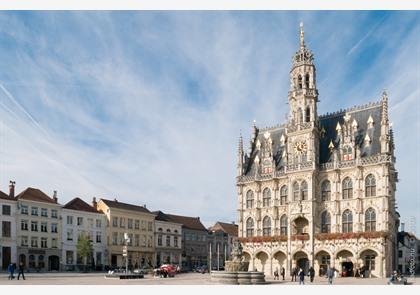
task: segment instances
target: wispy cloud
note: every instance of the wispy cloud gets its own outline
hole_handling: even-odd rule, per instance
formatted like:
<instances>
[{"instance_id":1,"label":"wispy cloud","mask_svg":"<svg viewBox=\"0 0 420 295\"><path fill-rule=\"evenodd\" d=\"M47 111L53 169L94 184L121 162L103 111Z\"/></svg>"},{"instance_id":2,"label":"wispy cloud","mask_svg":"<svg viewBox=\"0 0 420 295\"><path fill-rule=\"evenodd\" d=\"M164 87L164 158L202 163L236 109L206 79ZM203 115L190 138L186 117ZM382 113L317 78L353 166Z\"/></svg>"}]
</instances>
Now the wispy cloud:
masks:
<instances>
[{"instance_id":1,"label":"wispy cloud","mask_svg":"<svg viewBox=\"0 0 420 295\"><path fill-rule=\"evenodd\" d=\"M208 223L217 219L236 220L235 156L240 128L247 139L253 118L259 126L280 124L288 111L287 98L291 57L298 47L298 28L300 20L305 23L306 39L316 58L321 113L379 99L382 88L388 88L396 138L398 166L402 180L398 186L400 209L403 216L418 214L409 203L410 195L419 195L420 189L409 185L418 171L410 163L410 144L416 146L415 139L407 135L406 118L412 120L412 126L418 126L419 120L410 106L417 98L419 77L415 66L402 63L410 56L410 48L420 48L414 31L419 25L417 13L322 12L94 12L79 13L57 12L1 12L0 17L0 119L0 185L5 189L9 179L16 179L18 190L30 186L39 187L47 192L57 189L63 203L78 195L88 200L92 197L115 197L128 202L147 204L149 208L200 216Z\"/></svg>"}]
</instances>

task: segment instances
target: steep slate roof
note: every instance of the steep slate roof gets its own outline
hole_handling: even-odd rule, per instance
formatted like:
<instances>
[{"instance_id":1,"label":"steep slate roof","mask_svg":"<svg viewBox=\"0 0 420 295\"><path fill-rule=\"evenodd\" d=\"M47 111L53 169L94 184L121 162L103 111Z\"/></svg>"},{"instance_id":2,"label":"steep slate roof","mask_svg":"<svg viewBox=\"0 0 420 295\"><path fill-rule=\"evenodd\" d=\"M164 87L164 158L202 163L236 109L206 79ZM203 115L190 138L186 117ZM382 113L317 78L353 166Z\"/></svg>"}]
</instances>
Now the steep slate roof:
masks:
<instances>
[{"instance_id":1,"label":"steep slate roof","mask_svg":"<svg viewBox=\"0 0 420 295\"><path fill-rule=\"evenodd\" d=\"M138 212L147 213L151 214L151 212L147 209L145 207L131 204L124 203L116 200L112 201L113 200L101 199L103 198L99 199L102 200L108 207L113 208L125 210L135 211Z\"/></svg>"},{"instance_id":2,"label":"steep slate roof","mask_svg":"<svg viewBox=\"0 0 420 295\"><path fill-rule=\"evenodd\" d=\"M58 204L58 203L54 201L55 200L51 198L39 189L29 187L16 196L16 200L27 200L41 202L47 203Z\"/></svg>"},{"instance_id":3,"label":"steep slate roof","mask_svg":"<svg viewBox=\"0 0 420 295\"><path fill-rule=\"evenodd\" d=\"M72 210L89 212L94 213L99 213L101 212L97 211L90 205L81 199L77 197L76 197L63 206L63 209L68 209Z\"/></svg>"},{"instance_id":4,"label":"steep slate roof","mask_svg":"<svg viewBox=\"0 0 420 295\"><path fill-rule=\"evenodd\" d=\"M349 109L330 114L319 116L320 128L325 130L325 135L320 137L319 145L320 155L319 164L331 161L333 156L328 147L331 140L337 150L340 144L338 135L336 129L338 121L342 127L344 121L344 117L347 113L351 116L350 121L356 120L358 124L355 144L359 146L362 158L372 156L380 153L380 143L381 119L383 108L381 102L378 102ZM244 170L244 175L255 175L256 166L254 164L255 157L259 155L261 161L262 156L260 154L264 147L265 143L264 133L268 131L272 140L273 148L272 152L275 163L276 170L283 168L285 164L282 155L286 145L280 146L280 139L286 130L286 125L275 126L275 127L258 130L250 156L245 153ZM370 115L374 123L372 128L367 129L367 122ZM367 133L371 140L370 145L365 145L364 140ZM261 144L261 149L257 150L255 146L258 138Z\"/></svg>"},{"instance_id":5,"label":"steep slate roof","mask_svg":"<svg viewBox=\"0 0 420 295\"><path fill-rule=\"evenodd\" d=\"M0 190L0 199L8 200L13 201L15 201L15 199L10 197L9 195Z\"/></svg>"},{"instance_id":6,"label":"steep slate roof","mask_svg":"<svg viewBox=\"0 0 420 295\"><path fill-rule=\"evenodd\" d=\"M197 230L207 231L207 230L201 222L199 217L194 217L182 216L170 214L166 214L169 218L173 222L182 224L183 226L184 227L188 229Z\"/></svg>"},{"instance_id":7,"label":"steep slate roof","mask_svg":"<svg viewBox=\"0 0 420 295\"><path fill-rule=\"evenodd\" d=\"M238 236L238 225L236 224L220 222L216 222L216 224L210 228L211 231L215 231L220 230L232 236Z\"/></svg>"}]
</instances>

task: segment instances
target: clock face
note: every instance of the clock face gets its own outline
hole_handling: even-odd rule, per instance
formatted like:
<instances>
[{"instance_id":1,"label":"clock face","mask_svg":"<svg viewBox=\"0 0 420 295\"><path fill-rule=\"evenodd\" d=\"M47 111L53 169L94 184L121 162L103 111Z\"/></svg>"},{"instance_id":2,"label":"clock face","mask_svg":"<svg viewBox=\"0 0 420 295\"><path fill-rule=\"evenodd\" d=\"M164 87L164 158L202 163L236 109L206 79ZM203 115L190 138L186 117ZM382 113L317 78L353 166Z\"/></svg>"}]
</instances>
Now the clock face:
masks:
<instances>
[{"instance_id":1,"label":"clock face","mask_svg":"<svg viewBox=\"0 0 420 295\"><path fill-rule=\"evenodd\" d=\"M307 145L305 141L299 141L295 142L294 146L294 150L296 154L300 154L306 152L307 150Z\"/></svg>"}]
</instances>

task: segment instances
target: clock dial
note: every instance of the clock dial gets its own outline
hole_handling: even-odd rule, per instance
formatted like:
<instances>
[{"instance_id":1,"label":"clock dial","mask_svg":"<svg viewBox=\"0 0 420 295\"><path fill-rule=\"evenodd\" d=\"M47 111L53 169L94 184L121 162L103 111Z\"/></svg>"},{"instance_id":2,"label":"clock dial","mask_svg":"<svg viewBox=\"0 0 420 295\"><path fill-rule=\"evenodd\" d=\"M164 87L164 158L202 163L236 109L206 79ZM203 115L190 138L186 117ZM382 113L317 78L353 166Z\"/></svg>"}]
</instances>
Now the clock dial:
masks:
<instances>
[{"instance_id":1,"label":"clock dial","mask_svg":"<svg viewBox=\"0 0 420 295\"><path fill-rule=\"evenodd\" d=\"M296 154L300 154L306 152L307 148L307 145L305 141L299 141L295 142L294 146L294 150Z\"/></svg>"}]
</instances>

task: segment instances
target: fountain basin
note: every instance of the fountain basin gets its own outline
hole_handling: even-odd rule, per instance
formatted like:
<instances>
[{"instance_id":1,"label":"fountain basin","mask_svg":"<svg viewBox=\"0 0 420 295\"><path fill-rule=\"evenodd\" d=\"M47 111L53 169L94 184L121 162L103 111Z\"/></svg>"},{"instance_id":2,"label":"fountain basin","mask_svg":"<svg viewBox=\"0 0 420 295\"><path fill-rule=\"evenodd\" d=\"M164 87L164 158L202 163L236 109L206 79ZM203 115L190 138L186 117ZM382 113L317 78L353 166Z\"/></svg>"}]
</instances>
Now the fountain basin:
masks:
<instances>
[{"instance_id":1,"label":"fountain basin","mask_svg":"<svg viewBox=\"0 0 420 295\"><path fill-rule=\"evenodd\" d=\"M222 284L245 285L266 284L265 277L264 272L249 271L251 272L245 271L231 271L233 272L225 271L211 271L211 281L216 282Z\"/></svg>"}]
</instances>

